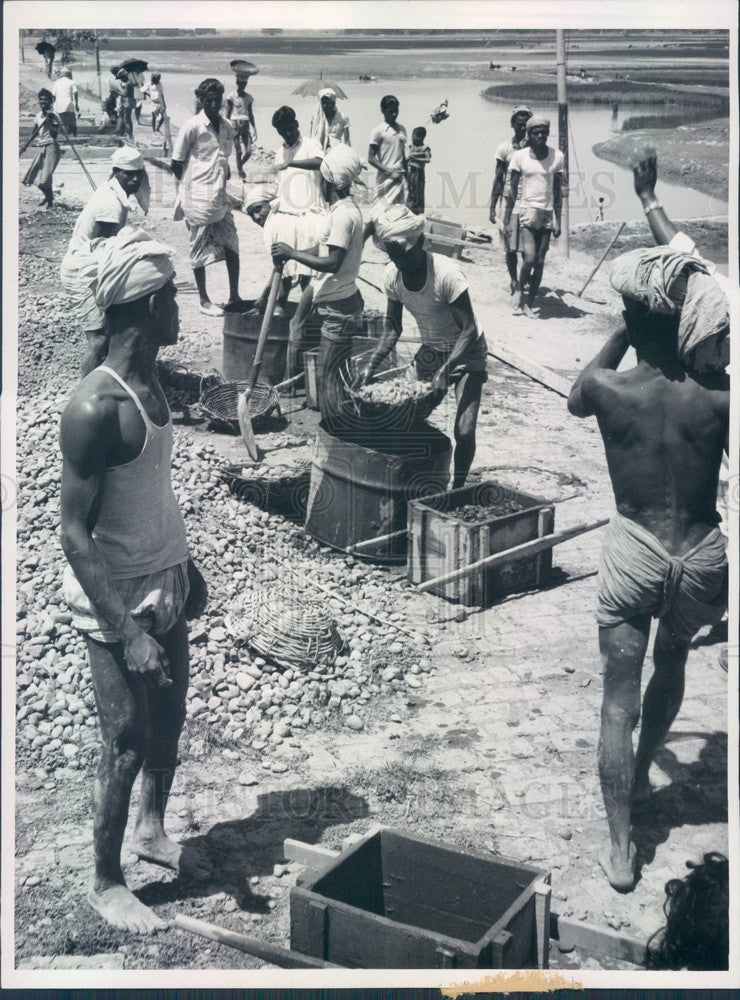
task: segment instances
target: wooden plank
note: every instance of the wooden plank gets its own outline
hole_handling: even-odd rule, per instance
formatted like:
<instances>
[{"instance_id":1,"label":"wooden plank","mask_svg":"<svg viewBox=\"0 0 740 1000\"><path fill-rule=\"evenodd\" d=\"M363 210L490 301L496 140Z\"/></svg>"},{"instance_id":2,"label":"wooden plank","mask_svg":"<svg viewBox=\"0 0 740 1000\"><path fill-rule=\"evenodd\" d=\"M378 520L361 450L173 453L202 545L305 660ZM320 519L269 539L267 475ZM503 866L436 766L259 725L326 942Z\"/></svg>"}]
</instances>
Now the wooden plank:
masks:
<instances>
[{"instance_id":1,"label":"wooden plank","mask_svg":"<svg viewBox=\"0 0 740 1000\"><path fill-rule=\"evenodd\" d=\"M647 944L634 938L622 935L609 929L599 927L582 921L572 920L560 916L555 912L550 913L550 935L553 939L586 951L596 956L603 956L630 962L638 966L644 966Z\"/></svg>"},{"instance_id":2,"label":"wooden plank","mask_svg":"<svg viewBox=\"0 0 740 1000\"><path fill-rule=\"evenodd\" d=\"M570 393L571 383L550 370L531 359L526 358L510 350L499 342L494 341L489 343L488 355L493 357L561 396L567 399Z\"/></svg>"},{"instance_id":3,"label":"wooden plank","mask_svg":"<svg viewBox=\"0 0 740 1000\"><path fill-rule=\"evenodd\" d=\"M427 580L416 588L420 592L425 592L435 587L444 585L449 587L450 583L492 567L502 565L525 556L533 555L582 534L596 529L607 524L609 519L601 519L597 521L579 525L542 538L537 538L497 553L484 559L440 577Z\"/></svg>"},{"instance_id":4,"label":"wooden plank","mask_svg":"<svg viewBox=\"0 0 740 1000\"><path fill-rule=\"evenodd\" d=\"M172 923L179 929L246 953L271 964L286 968L308 968L321 969L335 966L330 963L274 945L252 936L234 932L200 920L177 914Z\"/></svg>"},{"instance_id":5,"label":"wooden plank","mask_svg":"<svg viewBox=\"0 0 740 1000\"><path fill-rule=\"evenodd\" d=\"M535 917L537 952L537 966L544 969L548 968L549 962L550 923L551 888L547 880L543 879L536 883L534 887L535 895Z\"/></svg>"},{"instance_id":6,"label":"wooden plank","mask_svg":"<svg viewBox=\"0 0 740 1000\"><path fill-rule=\"evenodd\" d=\"M313 845L287 837L283 843L283 853L285 858L310 868L318 869L339 856L339 852L319 845Z\"/></svg>"}]
</instances>

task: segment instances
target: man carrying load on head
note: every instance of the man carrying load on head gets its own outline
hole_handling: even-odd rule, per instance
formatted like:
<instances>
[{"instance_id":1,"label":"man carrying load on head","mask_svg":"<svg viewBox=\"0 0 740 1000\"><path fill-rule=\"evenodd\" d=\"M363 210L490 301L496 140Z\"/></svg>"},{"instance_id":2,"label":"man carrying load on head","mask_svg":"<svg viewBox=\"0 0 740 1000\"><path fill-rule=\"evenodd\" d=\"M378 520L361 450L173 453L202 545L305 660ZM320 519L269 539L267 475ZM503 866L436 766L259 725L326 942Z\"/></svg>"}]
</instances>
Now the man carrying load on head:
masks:
<instances>
[{"instance_id":1,"label":"man carrying load on head","mask_svg":"<svg viewBox=\"0 0 740 1000\"><path fill-rule=\"evenodd\" d=\"M146 215L150 202L150 184L143 157L136 148L125 145L114 150L111 159L111 174L108 181L100 185L88 200L77 220L60 270L62 286L71 299L88 342L88 349L82 364L83 377L105 359L108 339L104 314L95 300L95 285L97 273L97 260L92 252L99 241L115 235L126 225L131 211L137 207Z\"/></svg>"},{"instance_id":2,"label":"man carrying load on head","mask_svg":"<svg viewBox=\"0 0 740 1000\"><path fill-rule=\"evenodd\" d=\"M354 150L345 145L337 145L327 152L320 166L320 181L323 195L330 207L318 254L296 250L282 242L276 242L271 249L276 266L288 260L295 260L319 274L314 280L313 308L321 321L321 338L319 352L319 367L321 372L319 401L322 418L331 424L345 400L338 370L351 354L352 338L361 325L364 303L356 284L364 242L364 224L362 214L351 193L351 185L359 177L364 165ZM288 352L295 356L302 346L292 329ZM294 366L294 359L289 358L289 368Z\"/></svg>"},{"instance_id":3,"label":"man carrying load on head","mask_svg":"<svg viewBox=\"0 0 740 1000\"><path fill-rule=\"evenodd\" d=\"M598 769L612 843L600 861L611 885L619 891L631 891L636 881L636 850L630 834L632 808L650 804L649 769L681 706L689 644L700 627L720 621L727 606L727 558L716 509L719 469L729 436L729 382L722 369L728 357L729 308L727 300L701 260L665 246L626 253L614 261L611 284L624 296L624 322L574 383L567 405L575 417L596 416L602 437L617 510L606 533L600 564L597 616L604 680ZM631 738L640 716L641 673L653 617L659 620L653 651L654 672L642 701L642 723L636 755ZM630 345L638 355L635 368L617 371Z\"/></svg>"},{"instance_id":4,"label":"man carrying load on head","mask_svg":"<svg viewBox=\"0 0 740 1000\"><path fill-rule=\"evenodd\" d=\"M457 403L453 489L464 485L475 455L477 418L484 383L487 378L487 347L484 335L479 330L470 299L467 280L456 261L424 250L424 217L413 213L405 206L393 205L373 218L374 240L392 259L384 274L384 286L388 301L385 333L360 377L359 385L370 381L383 360L391 351L401 336L403 307L407 308L416 321L423 342L415 358L416 376L442 391L454 385Z\"/></svg>"},{"instance_id":5,"label":"man carrying load on head","mask_svg":"<svg viewBox=\"0 0 740 1000\"><path fill-rule=\"evenodd\" d=\"M202 107L198 113L185 121L175 139L171 164L173 173L180 182L175 211L175 219L184 218L188 229L190 246L190 260L200 300L200 312L211 317L221 316L226 311L238 311L243 304L239 294L239 241L225 187L229 176L228 160L233 146L233 127L220 113L225 89L219 80L208 78L194 92ZM206 266L225 260L229 285L229 300L224 307L210 301L206 286Z\"/></svg>"},{"instance_id":6,"label":"man carrying load on head","mask_svg":"<svg viewBox=\"0 0 740 1000\"><path fill-rule=\"evenodd\" d=\"M171 485L172 422L155 370L158 348L176 343L179 323L171 248L155 242L142 230L129 227L97 246L96 300L106 319L110 337L108 360L79 383L61 417L60 441L63 460L60 501L62 547L70 565L64 577L64 593L76 627L85 638L103 748L93 788L93 832L95 871L87 901L109 924L136 933L151 933L167 924L127 888L121 867L121 853L133 783L142 770L140 803L130 846L137 857L195 879L208 878L211 866L201 850L176 843L164 833L164 815L178 760L178 741L185 717L188 682L188 637L186 620L201 616L206 604L206 585L190 557L184 523Z\"/></svg>"}]
</instances>

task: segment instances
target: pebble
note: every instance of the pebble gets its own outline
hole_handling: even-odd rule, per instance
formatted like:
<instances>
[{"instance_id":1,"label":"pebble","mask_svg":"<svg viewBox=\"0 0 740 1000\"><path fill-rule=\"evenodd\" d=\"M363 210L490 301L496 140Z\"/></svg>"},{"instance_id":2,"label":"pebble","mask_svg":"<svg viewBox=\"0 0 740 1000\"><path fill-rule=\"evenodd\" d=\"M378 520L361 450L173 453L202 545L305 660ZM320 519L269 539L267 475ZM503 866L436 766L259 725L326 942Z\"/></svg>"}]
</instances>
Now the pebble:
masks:
<instances>
[{"instance_id":1,"label":"pebble","mask_svg":"<svg viewBox=\"0 0 740 1000\"><path fill-rule=\"evenodd\" d=\"M564 666L564 671L567 673L574 673L575 671L575 666L571 664L568 664Z\"/></svg>"},{"instance_id":2,"label":"pebble","mask_svg":"<svg viewBox=\"0 0 740 1000\"><path fill-rule=\"evenodd\" d=\"M347 727L351 729L356 731L360 731L364 729L364 723L358 716L353 714L349 716L345 719L345 723Z\"/></svg>"}]
</instances>

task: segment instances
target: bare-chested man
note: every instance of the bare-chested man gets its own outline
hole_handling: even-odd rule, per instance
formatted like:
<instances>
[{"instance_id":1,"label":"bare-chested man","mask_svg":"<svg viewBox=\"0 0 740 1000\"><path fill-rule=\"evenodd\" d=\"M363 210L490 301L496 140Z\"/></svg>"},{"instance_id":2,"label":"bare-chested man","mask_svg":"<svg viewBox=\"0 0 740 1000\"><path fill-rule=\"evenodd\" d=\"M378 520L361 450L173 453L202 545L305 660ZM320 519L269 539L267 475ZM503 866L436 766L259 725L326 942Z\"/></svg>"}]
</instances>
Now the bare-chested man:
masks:
<instances>
[{"instance_id":1,"label":"bare-chested man","mask_svg":"<svg viewBox=\"0 0 740 1000\"><path fill-rule=\"evenodd\" d=\"M618 509L607 531L601 557L597 618L604 677L599 754L599 771L612 848L599 860L611 885L620 892L632 890L636 876L635 846L630 836L631 808L650 800L649 769L681 706L684 688L684 673L690 641L701 626L719 621L727 603L727 565L724 540L717 526L716 504L718 475L729 424L729 390L725 375L701 376L684 367L676 349L681 312L669 315L649 311L643 302L625 296L624 327L615 332L574 383L568 402L569 411L577 417L597 416ZM653 616L659 620L653 652L654 670L642 703L642 721L637 752L633 753L632 734L640 717L640 678ZM636 350L637 366L625 371L616 371L630 346Z\"/></svg>"},{"instance_id":2,"label":"bare-chested man","mask_svg":"<svg viewBox=\"0 0 740 1000\"><path fill-rule=\"evenodd\" d=\"M198 879L209 876L209 864L197 849L176 844L163 832L164 813L177 762L177 744L184 720L189 666L186 618L198 617L206 606L206 585L190 558L183 521L171 485L172 426L167 405L156 376L155 359L160 346L176 343L179 324L170 248L154 242L144 231L126 228L108 241L100 260L96 297L105 314L110 337L106 365L96 368L79 383L62 416L60 438L63 461L61 488L61 532L63 548L71 567L65 577L65 594L76 626L85 635L103 745L93 792L95 877L87 899L109 924L145 934L166 924L127 889L119 861L133 783L143 768L140 805L130 849L141 858Z\"/></svg>"}]
</instances>

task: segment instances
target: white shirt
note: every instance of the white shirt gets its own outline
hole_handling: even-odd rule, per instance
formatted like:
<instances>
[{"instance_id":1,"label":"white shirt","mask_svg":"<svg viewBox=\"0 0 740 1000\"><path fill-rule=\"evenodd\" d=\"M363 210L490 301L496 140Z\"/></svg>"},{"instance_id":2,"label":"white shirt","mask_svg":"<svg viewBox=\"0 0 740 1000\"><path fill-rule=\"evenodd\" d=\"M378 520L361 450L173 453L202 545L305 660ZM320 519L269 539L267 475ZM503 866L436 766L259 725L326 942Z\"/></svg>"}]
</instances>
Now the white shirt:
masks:
<instances>
[{"instance_id":1,"label":"white shirt","mask_svg":"<svg viewBox=\"0 0 740 1000\"><path fill-rule=\"evenodd\" d=\"M54 98L54 109L56 113L62 113L70 111L75 111L74 96L78 94L78 88L71 78L64 76L56 80L53 86L52 90Z\"/></svg>"},{"instance_id":2,"label":"white shirt","mask_svg":"<svg viewBox=\"0 0 740 1000\"><path fill-rule=\"evenodd\" d=\"M288 167L277 174L278 192L278 203L275 207L276 210L293 214L301 214L308 211L326 211L326 203L322 196L319 181L319 171ZM289 163L295 160L323 159L323 151L318 141L311 136L305 137L299 134L299 139L294 146L281 145L275 153L275 164Z\"/></svg>"},{"instance_id":3,"label":"white shirt","mask_svg":"<svg viewBox=\"0 0 740 1000\"><path fill-rule=\"evenodd\" d=\"M397 123L394 127L385 122L374 129L370 137L369 144L378 147L378 153L376 157L386 170L392 170L403 167L406 142L407 138L405 127ZM384 174L378 173L378 181L384 179Z\"/></svg>"},{"instance_id":4,"label":"white shirt","mask_svg":"<svg viewBox=\"0 0 740 1000\"><path fill-rule=\"evenodd\" d=\"M509 164L509 175L515 171L521 174L519 183L518 202L520 210L526 208L533 208L551 211L554 206L554 175L564 173L564 156L561 151L550 147L545 158L540 161L535 157L531 147L514 151Z\"/></svg>"},{"instance_id":5,"label":"white shirt","mask_svg":"<svg viewBox=\"0 0 740 1000\"><path fill-rule=\"evenodd\" d=\"M188 223L199 226L211 224L222 220L230 210L226 194L226 185L229 156L233 149L233 127L224 117L220 116L218 133L203 110L187 120L180 129L174 143L172 159L185 163L178 194L178 203Z\"/></svg>"},{"instance_id":6,"label":"white shirt","mask_svg":"<svg viewBox=\"0 0 740 1000\"><path fill-rule=\"evenodd\" d=\"M449 258L427 252L427 272L425 284L419 291L410 291L404 284L402 275L394 263L390 263L384 273L384 289L389 300L401 302L415 318L422 341L426 345L440 351L450 352L459 338L460 330L449 305L470 287L460 267Z\"/></svg>"},{"instance_id":7,"label":"white shirt","mask_svg":"<svg viewBox=\"0 0 740 1000\"><path fill-rule=\"evenodd\" d=\"M126 223L129 212L133 206L117 180L112 177L97 188L88 200L77 219L69 245L70 250L76 249L83 241L92 239L96 222L115 224L117 233Z\"/></svg>"},{"instance_id":8,"label":"white shirt","mask_svg":"<svg viewBox=\"0 0 740 1000\"><path fill-rule=\"evenodd\" d=\"M328 256L330 246L345 248L346 252L342 265L336 273L320 273L318 278L314 279L314 302L337 301L351 297L357 290L356 281L362 256L364 242L363 238L364 224L362 214L357 204L350 196L338 201L330 206L326 231L319 248L319 257Z\"/></svg>"}]
</instances>

